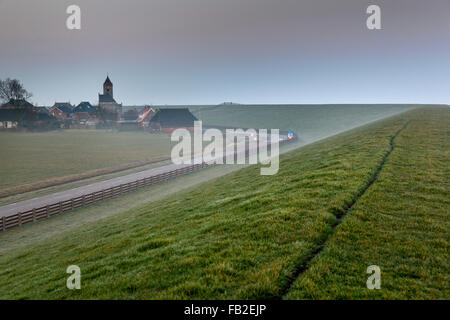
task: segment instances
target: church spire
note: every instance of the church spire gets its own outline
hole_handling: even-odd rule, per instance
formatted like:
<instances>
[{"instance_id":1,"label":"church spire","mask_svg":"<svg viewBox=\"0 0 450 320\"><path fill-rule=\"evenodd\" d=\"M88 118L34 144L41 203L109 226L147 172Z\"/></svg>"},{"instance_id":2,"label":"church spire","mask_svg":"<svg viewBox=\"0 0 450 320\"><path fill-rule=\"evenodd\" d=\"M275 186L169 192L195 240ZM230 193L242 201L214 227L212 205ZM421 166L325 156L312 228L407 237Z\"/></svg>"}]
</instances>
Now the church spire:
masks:
<instances>
[{"instance_id":1,"label":"church spire","mask_svg":"<svg viewBox=\"0 0 450 320\"><path fill-rule=\"evenodd\" d=\"M110 79L108 74L107 77L103 85L103 94L105 95L107 94L113 97L113 85Z\"/></svg>"}]
</instances>

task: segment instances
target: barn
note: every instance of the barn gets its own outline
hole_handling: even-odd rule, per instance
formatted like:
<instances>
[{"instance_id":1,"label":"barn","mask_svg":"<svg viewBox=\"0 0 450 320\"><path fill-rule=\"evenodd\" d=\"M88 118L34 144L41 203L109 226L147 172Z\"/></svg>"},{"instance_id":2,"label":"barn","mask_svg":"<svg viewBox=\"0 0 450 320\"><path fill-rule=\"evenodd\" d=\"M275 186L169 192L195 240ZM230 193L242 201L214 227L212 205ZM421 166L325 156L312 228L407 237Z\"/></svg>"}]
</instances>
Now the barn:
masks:
<instances>
[{"instance_id":1,"label":"barn","mask_svg":"<svg viewBox=\"0 0 450 320\"><path fill-rule=\"evenodd\" d=\"M140 128L144 129L149 127L149 121L152 116L155 112L155 110L149 106L146 106L143 111L142 110L138 116L137 120Z\"/></svg>"},{"instance_id":2,"label":"barn","mask_svg":"<svg viewBox=\"0 0 450 320\"><path fill-rule=\"evenodd\" d=\"M123 114L123 120L117 122L117 128L121 131L136 131L140 129L144 129L148 128L149 124L149 120L154 111L150 106L146 106L142 111L138 113L139 112L135 108L128 111Z\"/></svg>"},{"instance_id":3,"label":"barn","mask_svg":"<svg viewBox=\"0 0 450 320\"><path fill-rule=\"evenodd\" d=\"M32 104L22 99L16 99L18 100L11 99L10 101L0 106L0 129L16 129L20 128L35 129L39 129L56 128L57 122L55 118L42 110L42 108L33 106Z\"/></svg>"},{"instance_id":4,"label":"barn","mask_svg":"<svg viewBox=\"0 0 450 320\"><path fill-rule=\"evenodd\" d=\"M162 132L166 133L170 133L176 129L180 128L184 128L189 130L193 130L194 126L194 121L198 120L189 110L188 108L167 108L163 109L157 109L155 113L151 118L149 122L149 126L150 130Z\"/></svg>"}]
</instances>

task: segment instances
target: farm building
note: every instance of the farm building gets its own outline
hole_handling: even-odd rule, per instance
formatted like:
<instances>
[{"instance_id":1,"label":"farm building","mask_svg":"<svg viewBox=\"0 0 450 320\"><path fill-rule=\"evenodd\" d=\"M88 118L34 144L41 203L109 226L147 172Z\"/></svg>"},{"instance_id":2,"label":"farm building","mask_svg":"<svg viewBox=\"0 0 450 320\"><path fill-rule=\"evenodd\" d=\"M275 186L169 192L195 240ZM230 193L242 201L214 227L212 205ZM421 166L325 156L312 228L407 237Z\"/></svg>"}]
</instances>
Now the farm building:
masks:
<instances>
[{"instance_id":1,"label":"farm building","mask_svg":"<svg viewBox=\"0 0 450 320\"><path fill-rule=\"evenodd\" d=\"M20 119L22 119L24 115L22 111L14 110L8 110L0 109L0 129L13 129L18 128L18 126Z\"/></svg>"},{"instance_id":2,"label":"farm building","mask_svg":"<svg viewBox=\"0 0 450 320\"><path fill-rule=\"evenodd\" d=\"M147 106L139 113L134 109L129 110L123 114L123 120L117 122L117 128L122 131L135 131L135 130L148 128L150 116L155 112L151 107Z\"/></svg>"},{"instance_id":3,"label":"farm building","mask_svg":"<svg viewBox=\"0 0 450 320\"><path fill-rule=\"evenodd\" d=\"M23 99L17 100L11 99L10 101L0 106L0 129L17 129L21 128L32 129L51 128L55 128L57 124L57 120L40 107L35 107L30 103Z\"/></svg>"},{"instance_id":4,"label":"farm building","mask_svg":"<svg viewBox=\"0 0 450 320\"><path fill-rule=\"evenodd\" d=\"M149 106L146 106L144 110L140 112L140 113L137 120L139 125L139 128L143 128L144 129L149 127L149 123L150 119L155 112L154 109Z\"/></svg>"},{"instance_id":5,"label":"farm building","mask_svg":"<svg viewBox=\"0 0 450 320\"><path fill-rule=\"evenodd\" d=\"M185 128L189 130L193 130L194 126L194 121L198 120L189 110L188 108L169 108L165 109L158 109L155 113L151 118L149 122L149 128L154 131L158 131L166 133L170 133L176 129L181 128Z\"/></svg>"}]
</instances>

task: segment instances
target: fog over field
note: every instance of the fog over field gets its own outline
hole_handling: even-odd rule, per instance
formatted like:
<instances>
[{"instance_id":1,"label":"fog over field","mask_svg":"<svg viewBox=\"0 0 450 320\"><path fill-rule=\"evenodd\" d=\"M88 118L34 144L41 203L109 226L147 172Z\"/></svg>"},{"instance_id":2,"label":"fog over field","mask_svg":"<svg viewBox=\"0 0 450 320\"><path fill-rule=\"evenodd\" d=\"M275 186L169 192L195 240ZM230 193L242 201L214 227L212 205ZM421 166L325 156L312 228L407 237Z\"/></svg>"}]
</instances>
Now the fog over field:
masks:
<instances>
[{"instance_id":1,"label":"fog over field","mask_svg":"<svg viewBox=\"0 0 450 320\"><path fill-rule=\"evenodd\" d=\"M224 105L203 107L201 106L189 106L192 112L207 125L235 126L245 128L269 128L284 130L291 130L295 131L299 138L300 144L310 143L321 139L353 128L358 126L403 112L411 109L417 107L417 105L360 105L353 104L343 105L237 105Z\"/></svg>"}]
</instances>

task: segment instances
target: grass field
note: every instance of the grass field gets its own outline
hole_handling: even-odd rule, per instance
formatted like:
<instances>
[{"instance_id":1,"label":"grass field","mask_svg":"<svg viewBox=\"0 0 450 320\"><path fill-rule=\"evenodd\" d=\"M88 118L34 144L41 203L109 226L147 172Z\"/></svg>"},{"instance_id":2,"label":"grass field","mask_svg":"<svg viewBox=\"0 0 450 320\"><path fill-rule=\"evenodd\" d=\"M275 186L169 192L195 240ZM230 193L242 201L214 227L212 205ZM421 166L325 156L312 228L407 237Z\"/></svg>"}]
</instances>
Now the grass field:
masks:
<instances>
[{"instance_id":1,"label":"grass field","mask_svg":"<svg viewBox=\"0 0 450 320\"><path fill-rule=\"evenodd\" d=\"M258 166L249 167L148 204L29 245L4 251L0 258L0 298L118 298L172 299L177 298L256 298L441 298L448 299L448 213L449 109L432 108L415 110L318 142L281 156L280 171L276 176L260 176ZM80 265L82 273L82 290L66 290L66 267L72 264ZM382 290L369 290L364 286L368 275L364 271L371 264L380 265L382 272ZM317 253L307 265L305 271L295 276L312 254ZM12 230L0 235L0 244L11 233L20 231ZM378 179L365 190L379 168ZM398 131L391 154L389 142ZM388 153L387 161L379 167ZM399 131L408 121L408 126Z\"/></svg>"},{"instance_id":2,"label":"grass field","mask_svg":"<svg viewBox=\"0 0 450 320\"><path fill-rule=\"evenodd\" d=\"M49 180L74 175L80 175L87 172L94 174L96 170L104 168L116 169L125 164L170 156L170 138L166 135L153 135L137 132L114 132L102 130L69 130L65 131L55 131L40 133L0 133L0 144L2 148L2 154L0 158L0 191L4 191L13 187L37 182L45 184L45 180Z\"/></svg>"},{"instance_id":3,"label":"grass field","mask_svg":"<svg viewBox=\"0 0 450 320\"><path fill-rule=\"evenodd\" d=\"M375 184L364 194L327 243L324 249L311 264L309 270L298 278L287 297L291 299L319 298L338 299L362 299L371 298L394 299L450 299L450 266L449 262L450 224L450 107L444 111L432 111L418 110L406 129L395 140L396 148L383 168ZM368 265L377 265L381 268L382 290L368 290L361 286Z\"/></svg>"}]
</instances>

